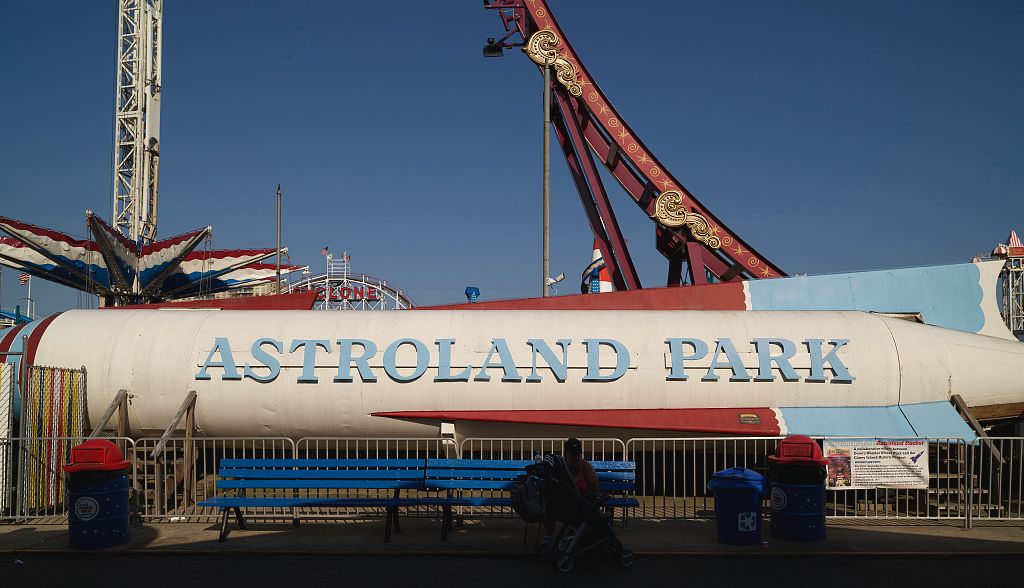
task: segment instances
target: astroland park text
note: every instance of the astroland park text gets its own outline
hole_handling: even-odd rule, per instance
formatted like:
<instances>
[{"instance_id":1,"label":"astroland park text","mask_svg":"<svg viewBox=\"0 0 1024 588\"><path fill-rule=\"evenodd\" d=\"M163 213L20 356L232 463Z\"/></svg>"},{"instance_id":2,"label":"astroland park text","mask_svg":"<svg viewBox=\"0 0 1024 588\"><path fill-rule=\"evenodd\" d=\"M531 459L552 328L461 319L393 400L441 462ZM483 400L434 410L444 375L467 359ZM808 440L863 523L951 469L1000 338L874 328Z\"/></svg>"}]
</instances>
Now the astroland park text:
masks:
<instances>
[{"instance_id":1,"label":"astroland park text","mask_svg":"<svg viewBox=\"0 0 1024 588\"><path fill-rule=\"evenodd\" d=\"M289 344L270 337L259 338L246 345L253 362L236 362L233 344L227 337L217 337L195 376L195 380L209 380L216 376L225 381L248 379L263 383L275 381L280 375L284 353L301 355L301 371L295 380L299 383L318 383L316 368L328 357L337 368L331 380L340 384L353 382L356 377L363 382L377 382L379 372L396 382L412 382L426 376L437 382L486 382L499 375L502 382L541 382L548 373L559 383L567 380L571 339L558 339L552 343L542 339L528 339L520 345L531 354L530 370L516 365L510 343L504 338L493 338L484 360L479 366L459 361L454 351L456 340L452 338L436 339L429 343L413 338L401 338L390 342L376 362L377 371L371 368L371 362L380 353L378 345L370 339L293 339ZM667 338L664 342L669 360L665 380L682 382L693 379L705 382L718 382L723 375L731 382L772 382L779 376L785 381L851 383L855 379L839 354L849 339L806 339L799 343L783 338L756 338L751 341L756 352L757 368L746 367L731 338L719 338L710 343L698 338ZM631 352L623 342L608 338L581 339L586 359L584 382L614 382L627 375L631 362ZM810 372L801 376L790 361L799 353L805 355ZM414 363L399 365L397 357L402 347L415 354Z\"/></svg>"}]
</instances>

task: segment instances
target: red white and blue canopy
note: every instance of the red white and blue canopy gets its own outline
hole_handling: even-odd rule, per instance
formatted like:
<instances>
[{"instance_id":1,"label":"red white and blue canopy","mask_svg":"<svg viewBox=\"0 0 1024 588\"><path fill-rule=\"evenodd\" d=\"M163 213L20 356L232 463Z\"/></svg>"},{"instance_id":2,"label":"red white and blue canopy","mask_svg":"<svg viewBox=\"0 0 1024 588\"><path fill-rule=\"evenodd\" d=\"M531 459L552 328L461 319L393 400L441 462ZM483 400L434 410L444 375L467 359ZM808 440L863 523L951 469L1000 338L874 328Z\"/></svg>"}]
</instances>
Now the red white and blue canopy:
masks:
<instances>
[{"instance_id":1,"label":"red white and blue canopy","mask_svg":"<svg viewBox=\"0 0 1024 588\"><path fill-rule=\"evenodd\" d=\"M220 292L274 280L274 268L258 263L275 255L276 249L197 250L198 245L211 236L212 228L206 227L146 245L133 243L91 211L86 211L86 220L91 239L79 239L67 234L0 216L0 231L8 236L0 236L0 264L63 285L102 296L113 296L121 303L136 303L175 299ZM282 265L282 275L302 268L298 266Z\"/></svg>"}]
</instances>

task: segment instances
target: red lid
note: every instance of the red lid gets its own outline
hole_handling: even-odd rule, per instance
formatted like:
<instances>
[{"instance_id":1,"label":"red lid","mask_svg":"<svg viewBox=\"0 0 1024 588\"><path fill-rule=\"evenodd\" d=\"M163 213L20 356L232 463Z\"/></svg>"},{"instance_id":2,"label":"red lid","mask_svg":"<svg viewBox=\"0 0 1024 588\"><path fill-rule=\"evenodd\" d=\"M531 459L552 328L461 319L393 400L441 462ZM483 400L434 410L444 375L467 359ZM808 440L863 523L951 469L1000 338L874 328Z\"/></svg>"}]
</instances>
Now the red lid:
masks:
<instances>
[{"instance_id":1,"label":"red lid","mask_svg":"<svg viewBox=\"0 0 1024 588\"><path fill-rule=\"evenodd\" d=\"M771 462L795 465L826 465L827 461L823 456L821 449L817 443L809 437L804 435L790 435L779 443L776 454L768 458Z\"/></svg>"},{"instance_id":2,"label":"red lid","mask_svg":"<svg viewBox=\"0 0 1024 588\"><path fill-rule=\"evenodd\" d=\"M99 439L90 439L71 449L71 458L70 463L64 465L64 471L68 473L83 471L109 471L125 469L129 468L129 461L123 459L120 449L113 443L107 440Z\"/></svg>"}]
</instances>

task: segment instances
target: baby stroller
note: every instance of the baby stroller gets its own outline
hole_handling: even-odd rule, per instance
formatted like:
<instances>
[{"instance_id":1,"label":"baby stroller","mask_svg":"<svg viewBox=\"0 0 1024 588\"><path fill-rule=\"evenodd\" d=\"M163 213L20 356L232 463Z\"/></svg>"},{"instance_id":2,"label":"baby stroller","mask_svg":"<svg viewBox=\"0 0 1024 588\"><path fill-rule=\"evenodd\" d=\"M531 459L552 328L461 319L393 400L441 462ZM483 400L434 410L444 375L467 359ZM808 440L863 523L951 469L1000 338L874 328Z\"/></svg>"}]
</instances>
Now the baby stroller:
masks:
<instances>
[{"instance_id":1,"label":"baby stroller","mask_svg":"<svg viewBox=\"0 0 1024 588\"><path fill-rule=\"evenodd\" d=\"M599 551L624 567L630 567L634 561L634 553L625 549L616 537L609 519L604 515L603 506L611 498L605 493L591 493L581 497L563 457L549 453L542 461L526 468L530 475L541 480L546 516L563 524L552 544L552 549L547 555L553 556L559 571L568 572L573 569L575 558L584 554Z\"/></svg>"}]
</instances>

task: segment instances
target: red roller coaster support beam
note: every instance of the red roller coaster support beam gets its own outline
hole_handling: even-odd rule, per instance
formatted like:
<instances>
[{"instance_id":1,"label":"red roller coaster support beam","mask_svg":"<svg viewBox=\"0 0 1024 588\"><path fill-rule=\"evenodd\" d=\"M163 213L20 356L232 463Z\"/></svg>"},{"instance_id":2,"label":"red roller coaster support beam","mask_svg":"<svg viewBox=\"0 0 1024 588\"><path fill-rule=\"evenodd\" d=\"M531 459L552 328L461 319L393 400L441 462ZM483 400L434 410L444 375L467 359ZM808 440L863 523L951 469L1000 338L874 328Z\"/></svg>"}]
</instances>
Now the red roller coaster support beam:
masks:
<instances>
[{"instance_id":1,"label":"red roller coaster support beam","mask_svg":"<svg viewBox=\"0 0 1024 588\"><path fill-rule=\"evenodd\" d=\"M627 247L596 166L589 150L585 148L582 129L576 119L567 93L559 87L554 93L561 123L575 149L577 161L581 164L583 174L590 189L590 194L602 220L612 249L611 256L602 249L606 265L609 259L614 259L616 269L620 274L626 290L641 289L641 284L630 256ZM616 280L616 289L623 289ZM584 146L580 150L577 146ZM607 265L610 270L613 266Z\"/></svg>"},{"instance_id":2,"label":"red roller coaster support beam","mask_svg":"<svg viewBox=\"0 0 1024 588\"><path fill-rule=\"evenodd\" d=\"M606 261L606 266L615 288L622 291L627 287L613 255L610 243L598 210L596 206L575 151L560 116L556 115L552 119L557 139L562 150L586 215L599 248Z\"/></svg>"},{"instance_id":3,"label":"red roller coaster support beam","mask_svg":"<svg viewBox=\"0 0 1024 588\"><path fill-rule=\"evenodd\" d=\"M770 278L786 274L727 227L668 172L624 121L594 81L569 44L544 0L487 0L484 5L498 11L507 34L495 44L504 47L522 46L539 68L552 63L556 73L555 93L562 116L561 141L568 162L592 227L610 269L613 264L622 275L621 285L616 281L616 288L640 288L630 256L591 155L591 151L647 215L656 221L656 242L658 250L669 260L668 284L677 286L682 280L682 262L687 262L690 284L706 283L709 274L720 280ZM518 35L522 42L511 41Z\"/></svg>"}]
</instances>

